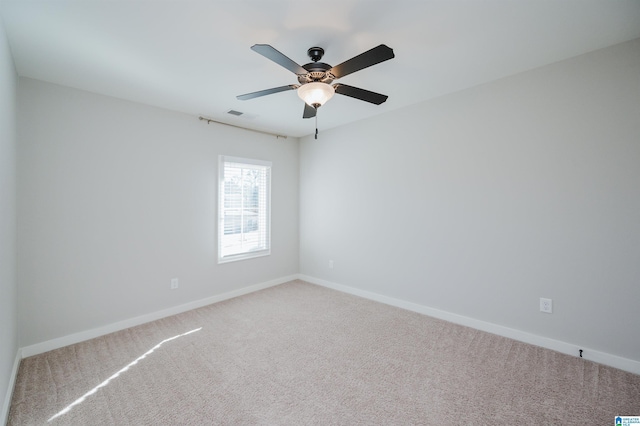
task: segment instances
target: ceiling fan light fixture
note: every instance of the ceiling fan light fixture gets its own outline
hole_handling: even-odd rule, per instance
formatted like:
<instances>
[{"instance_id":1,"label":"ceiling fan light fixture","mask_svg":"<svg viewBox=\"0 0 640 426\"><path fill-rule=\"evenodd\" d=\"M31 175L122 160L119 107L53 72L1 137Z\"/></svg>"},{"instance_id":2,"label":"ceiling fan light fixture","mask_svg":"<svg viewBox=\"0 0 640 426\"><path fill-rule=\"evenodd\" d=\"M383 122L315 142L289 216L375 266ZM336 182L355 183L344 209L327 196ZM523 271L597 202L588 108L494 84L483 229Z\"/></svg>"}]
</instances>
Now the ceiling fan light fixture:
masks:
<instances>
[{"instance_id":1,"label":"ceiling fan light fixture","mask_svg":"<svg viewBox=\"0 0 640 426\"><path fill-rule=\"evenodd\" d=\"M297 90L298 95L306 104L317 108L327 102L335 93L335 88L327 83L317 82L312 82L301 85Z\"/></svg>"}]
</instances>

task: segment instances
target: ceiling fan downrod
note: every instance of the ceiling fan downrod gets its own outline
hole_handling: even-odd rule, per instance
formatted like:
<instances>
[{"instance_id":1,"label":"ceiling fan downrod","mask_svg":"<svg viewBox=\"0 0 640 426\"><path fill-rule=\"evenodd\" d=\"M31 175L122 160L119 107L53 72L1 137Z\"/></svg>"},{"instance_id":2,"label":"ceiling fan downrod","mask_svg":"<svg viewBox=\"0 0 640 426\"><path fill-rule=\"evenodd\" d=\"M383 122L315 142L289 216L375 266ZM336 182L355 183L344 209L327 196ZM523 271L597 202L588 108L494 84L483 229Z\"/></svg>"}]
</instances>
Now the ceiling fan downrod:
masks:
<instances>
[{"instance_id":1,"label":"ceiling fan downrod","mask_svg":"<svg viewBox=\"0 0 640 426\"><path fill-rule=\"evenodd\" d=\"M317 62L321 59L324 54L324 49L320 47L313 47L308 49L307 54L313 62Z\"/></svg>"}]
</instances>

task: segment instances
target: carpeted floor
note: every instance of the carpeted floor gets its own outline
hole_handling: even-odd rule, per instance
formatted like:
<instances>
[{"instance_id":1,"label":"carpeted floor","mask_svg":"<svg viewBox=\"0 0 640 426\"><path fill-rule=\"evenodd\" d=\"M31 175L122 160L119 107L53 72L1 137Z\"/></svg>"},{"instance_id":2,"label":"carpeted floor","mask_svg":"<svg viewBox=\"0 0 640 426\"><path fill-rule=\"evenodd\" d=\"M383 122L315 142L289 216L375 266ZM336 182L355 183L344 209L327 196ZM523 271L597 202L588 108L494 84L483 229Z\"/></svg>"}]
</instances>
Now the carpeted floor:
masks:
<instances>
[{"instance_id":1,"label":"carpeted floor","mask_svg":"<svg viewBox=\"0 0 640 426\"><path fill-rule=\"evenodd\" d=\"M410 425L613 425L615 415L640 415L640 376L580 359L299 281L285 284L25 359L20 366L10 412L9 425L178 425Z\"/></svg>"}]
</instances>

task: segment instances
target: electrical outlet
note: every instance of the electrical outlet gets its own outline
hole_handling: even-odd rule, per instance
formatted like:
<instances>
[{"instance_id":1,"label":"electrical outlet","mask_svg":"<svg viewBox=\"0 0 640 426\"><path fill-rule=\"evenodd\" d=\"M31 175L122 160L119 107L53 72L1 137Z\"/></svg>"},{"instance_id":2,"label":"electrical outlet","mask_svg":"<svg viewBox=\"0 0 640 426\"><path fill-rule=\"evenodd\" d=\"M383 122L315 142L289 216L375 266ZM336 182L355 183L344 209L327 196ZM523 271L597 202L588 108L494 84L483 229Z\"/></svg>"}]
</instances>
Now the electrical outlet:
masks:
<instances>
[{"instance_id":1,"label":"electrical outlet","mask_svg":"<svg viewBox=\"0 0 640 426\"><path fill-rule=\"evenodd\" d=\"M334 265L334 261L333 260L329 260L329 264L328 265L330 269L333 269Z\"/></svg>"},{"instance_id":2,"label":"electrical outlet","mask_svg":"<svg viewBox=\"0 0 640 426\"><path fill-rule=\"evenodd\" d=\"M540 311L546 313L552 313L553 308L552 305L552 299L542 298L540 298Z\"/></svg>"},{"instance_id":3,"label":"electrical outlet","mask_svg":"<svg viewBox=\"0 0 640 426\"><path fill-rule=\"evenodd\" d=\"M179 286L179 282L178 278L172 278L170 288L173 289L177 289Z\"/></svg>"}]
</instances>

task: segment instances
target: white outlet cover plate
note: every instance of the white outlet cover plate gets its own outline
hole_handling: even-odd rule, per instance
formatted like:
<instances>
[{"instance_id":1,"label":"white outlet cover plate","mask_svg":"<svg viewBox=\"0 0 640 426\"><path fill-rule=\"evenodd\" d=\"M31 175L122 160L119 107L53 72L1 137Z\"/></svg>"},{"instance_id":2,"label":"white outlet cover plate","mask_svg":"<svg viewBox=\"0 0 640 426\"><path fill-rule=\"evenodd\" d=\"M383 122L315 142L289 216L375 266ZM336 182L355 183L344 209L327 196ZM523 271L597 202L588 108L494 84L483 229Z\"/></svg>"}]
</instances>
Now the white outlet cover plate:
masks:
<instances>
[{"instance_id":1,"label":"white outlet cover plate","mask_svg":"<svg viewBox=\"0 0 640 426\"><path fill-rule=\"evenodd\" d=\"M552 313L553 310L552 299L542 298L540 298L540 311L543 312L548 313Z\"/></svg>"}]
</instances>

